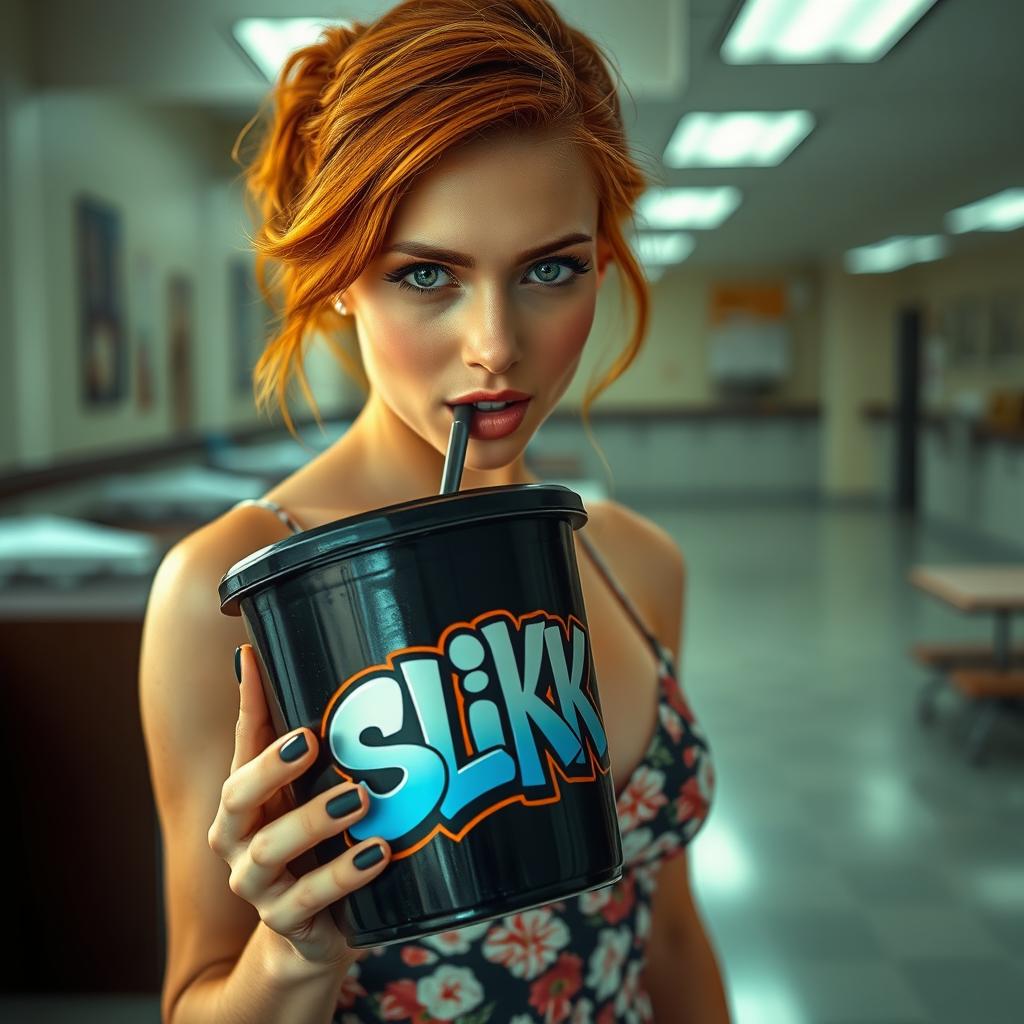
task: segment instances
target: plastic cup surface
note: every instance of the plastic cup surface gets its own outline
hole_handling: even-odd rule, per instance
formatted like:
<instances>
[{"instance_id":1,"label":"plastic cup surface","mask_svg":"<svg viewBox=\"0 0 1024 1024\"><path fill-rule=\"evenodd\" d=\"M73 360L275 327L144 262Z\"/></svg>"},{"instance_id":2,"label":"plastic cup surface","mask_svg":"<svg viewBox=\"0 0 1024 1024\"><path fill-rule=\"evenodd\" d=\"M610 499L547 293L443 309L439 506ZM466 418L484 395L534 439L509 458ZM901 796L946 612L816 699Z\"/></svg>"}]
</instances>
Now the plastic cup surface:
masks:
<instances>
[{"instance_id":1,"label":"plastic cup surface","mask_svg":"<svg viewBox=\"0 0 1024 1024\"><path fill-rule=\"evenodd\" d=\"M392 861L378 877L331 908L336 921L354 947L408 940L564 898L621 878L622 856L609 758L572 535L587 519L580 495L559 485L527 484L438 495L344 519L268 546L232 567L219 587L224 612L241 614L261 667L277 733L307 725L321 737L319 759L292 788L299 804L345 779L364 783L371 793L370 811L348 832L317 845L315 859L324 864L361 840L381 835L392 846Z\"/></svg>"}]
</instances>

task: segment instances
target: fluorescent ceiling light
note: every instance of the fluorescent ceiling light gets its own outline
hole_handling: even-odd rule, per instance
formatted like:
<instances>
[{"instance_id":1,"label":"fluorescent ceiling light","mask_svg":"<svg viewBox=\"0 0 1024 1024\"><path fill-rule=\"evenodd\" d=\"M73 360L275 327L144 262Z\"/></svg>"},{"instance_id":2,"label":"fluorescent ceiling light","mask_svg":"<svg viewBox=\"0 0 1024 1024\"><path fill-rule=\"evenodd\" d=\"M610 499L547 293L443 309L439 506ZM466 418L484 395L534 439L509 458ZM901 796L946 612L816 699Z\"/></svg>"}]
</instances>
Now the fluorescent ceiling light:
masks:
<instances>
[{"instance_id":1,"label":"fluorescent ceiling light","mask_svg":"<svg viewBox=\"0 0 1024 1024\"><path fill-rule=\"evenodd\" d=\"M641 263L646 267L657 267L675 264L684 261L694 248L695 243L692 236L683 232L640 232L634 237L633 246Z\"/></svg>"},{"instance_id":2,"label":"fluorescent ceiling light","mask_svg":"<svg viewBox=\"0 0 1024 1024\"><path fill-rule=\"evenodd\" d=\"M783 63L873 62L882 58L934 4L937 0L747 0L722 45L721 54L725 62L733 64Z\"/></svg>"},{"instance_id":3,"label":"fluorescent ceiling light","mask_svg":"<svg viewBox=\"0 0 1024 1024\"><path fill-rule=\"evenodd\" d=\"M741 198L741 190L731 186L717 187L683 187L651 189L639 199L637 211L640 228L675 228L712 229L718 227L739 205Z\"/></svg>"},{"instance_id":4,"label":"fluorescent ceiling light","mask_svg":"<svg viewBox=\"0 0 1024 1024\"><path fill-rule=\"evenodd\" d=\"M315 43L319 38L325 27L337 25L351 28L351 22L336 19L303 17L305 18L247 18L236 21L232 27L234 38L270 82L275 81L288 56L296 50Z\"/></svg>"},{"instance_id":5,"label":"fluorescent ceiling light","mask_svg":"<svg viewBox=\"0 0 1024 1024\"><path fill-rule=\"evenodd\" d=\"M990 230L1008 231L1024 226L1024 188L1011 188L984 199L953 210L948 213L945 220L947 229L955 233L961 233L980 230Z\"/></svg>"},{"instance_id":6,"label":"fluorescent ceiling light","mask_svg":"<svg viewBox=\"0 0 1024 1024\"><path fill-rule=\"evenodd\" d=\"M811 112L800 110L773 112L688 113L679 121L662 157L665 164L674 168L705 167L774 166L780 164L811 131L815 123Z\"/></svg>"},{"instance_id":7,"label":"fluorescent ceiling light","mask_svg":"<svg viewBox=\"0 0 1024 1024\"><path fill-rule=\"evenodd\" d=\"M848 250L844 258L845 267L849 273L883 273L895 271L916 263L934 261L944 256L948 249L948 243L942 235L923 236L895 236L878 243Z\"/></svg>"}]
</instances>

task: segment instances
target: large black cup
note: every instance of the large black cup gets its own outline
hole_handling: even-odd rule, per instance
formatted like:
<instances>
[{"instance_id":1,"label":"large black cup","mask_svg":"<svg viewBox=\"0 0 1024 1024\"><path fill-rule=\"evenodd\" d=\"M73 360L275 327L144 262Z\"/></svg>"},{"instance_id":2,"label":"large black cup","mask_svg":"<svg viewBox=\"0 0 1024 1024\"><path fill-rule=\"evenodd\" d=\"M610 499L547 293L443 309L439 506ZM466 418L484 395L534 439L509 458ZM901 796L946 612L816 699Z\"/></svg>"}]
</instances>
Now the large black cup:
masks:
<instances>
[{"instance_id":1,"label":"large black cup","mask_svg":"<svg viewBox=\"0 0 1024 1024\"><path fill-rule=\"evenodd\" d=\"M363 782L371 791L370 811L346 834L321 842L313 853L318 864L327 863L357 841L380 835L391 844L394 859L378 877L331 907L335 921L355 948L403 941L538 905L612 883L621 877L622 857L614 793L572 532L588 519L580 495L561 485L529 484L474 489L393 505L331 523L263 548L232 567L219 585L223 612L241 615L261 665L269 706L278 734L306 725L320 736L319 759L292 787L299 804L345 779Z\"/></svg>"}]
</instances>

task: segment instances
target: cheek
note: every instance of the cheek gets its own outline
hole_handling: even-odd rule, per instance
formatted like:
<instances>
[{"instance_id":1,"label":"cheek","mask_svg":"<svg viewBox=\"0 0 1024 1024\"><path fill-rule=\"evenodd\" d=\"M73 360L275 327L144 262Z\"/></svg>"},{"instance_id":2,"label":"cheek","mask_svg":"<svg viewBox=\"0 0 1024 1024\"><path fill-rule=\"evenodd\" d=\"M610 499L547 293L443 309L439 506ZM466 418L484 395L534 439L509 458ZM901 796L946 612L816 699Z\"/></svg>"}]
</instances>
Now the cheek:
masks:
<instances>
[{"instance_id":1,"label":"cheek","mask_svg":"<svg viewBox=\"0 0 1024 1024\"><path fill-rule=\"evenodd\" d=\"M594 301L586 301L564 311L560 316L546 322L543 329L542 350L549 354L551 361L560 364L578 359L587 341L594 319L596 305Z\"/></svg>"},{"instance_id":2,"label":"cheek","mask_svg":"<svg viewBox=\"0 0 1024 1024\"><path fill-rule=\"evenodd\" d=\"M377 315L366 326L368 337L372 338L368 355L374 366L378 379L397 378L423 378L443 366L443 347L431 341L429 329L412 317Z\"/></svg>"}]
</instances>

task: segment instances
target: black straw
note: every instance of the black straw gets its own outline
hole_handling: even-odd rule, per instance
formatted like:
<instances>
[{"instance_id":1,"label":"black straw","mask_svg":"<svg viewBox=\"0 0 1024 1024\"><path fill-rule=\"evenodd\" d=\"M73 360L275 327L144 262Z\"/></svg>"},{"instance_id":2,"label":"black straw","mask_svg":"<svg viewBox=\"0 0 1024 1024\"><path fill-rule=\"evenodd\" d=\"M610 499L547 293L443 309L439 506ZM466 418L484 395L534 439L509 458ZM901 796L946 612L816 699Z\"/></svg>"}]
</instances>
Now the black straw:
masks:
<instances>
[{"instance_id":1,"label":"black straw","mask_svg":"<svg viewBox=\"0 0 1024 1024\"><path fill-rule=\"evenodd\" d=\"M461 480L466 453L468 446L470 423L474 411L471 403L454 406L454 416L442 474L440 494L452 494L458 491Z\"/></svg>"}]
</instances>

